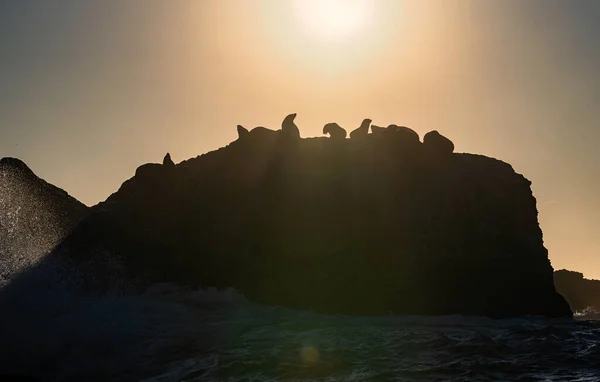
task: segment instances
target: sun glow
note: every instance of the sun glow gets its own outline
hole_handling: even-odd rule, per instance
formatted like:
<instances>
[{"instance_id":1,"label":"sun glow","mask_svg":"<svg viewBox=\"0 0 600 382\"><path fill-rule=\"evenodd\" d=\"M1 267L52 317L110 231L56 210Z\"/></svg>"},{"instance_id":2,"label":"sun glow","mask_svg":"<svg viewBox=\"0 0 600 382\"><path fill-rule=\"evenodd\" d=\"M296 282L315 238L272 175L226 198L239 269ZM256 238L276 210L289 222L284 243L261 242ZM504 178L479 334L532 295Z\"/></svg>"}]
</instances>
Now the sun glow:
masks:
<instances>
[{"instance_id":1,"label":"sun glow","mask_svg":"<svg viewBox=\"0 0 600 382\"><path fill-rule=\"evenodd\" d=\"M369 27L372 19L373 9L373 0L293 0L293 6L295 15L298 19L305 27L307 32L324 41L337 41L357 35Z\"/></svg>"}]
</instances>

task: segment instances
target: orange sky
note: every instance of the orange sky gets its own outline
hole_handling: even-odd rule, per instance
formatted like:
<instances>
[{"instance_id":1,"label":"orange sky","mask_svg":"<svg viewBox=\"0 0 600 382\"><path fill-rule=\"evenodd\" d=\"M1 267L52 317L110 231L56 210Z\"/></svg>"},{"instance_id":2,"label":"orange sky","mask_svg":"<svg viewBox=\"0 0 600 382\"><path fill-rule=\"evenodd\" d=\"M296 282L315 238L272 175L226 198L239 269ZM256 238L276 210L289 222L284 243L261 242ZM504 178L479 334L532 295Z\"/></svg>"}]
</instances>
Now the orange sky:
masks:
<instances>
[{"instance_id":1,"label":"orange sky","mask_svg":"<svg viewBox=\"0 0 600 382\"><path fill-rule=\"evenodd\" d=\"M350 130L368 116L378 125L393 123L408 125L422 135L435 128L453 140L458 151L485 154L508 162L532 181L546 242L554 267L583 271L589 277L600 278L600 241L596 231L599 226L600 186L598 163L600 77L596 74L600 63L600 3L593 1L566 2L558 0L377 0L353 33L325 39L318 23L308 22L291 0L242 0L214 1L177 0L35 1L6 0L0 3L0 156L16 156L26 161L37 174L90 205L105 199L144 162L159 162L168 150L176 162L223 146L236 138L235 125L278 127L284 115L295 111L302 136L319 136L324 123L335 121Z\"/></svg>"}]
</instances>

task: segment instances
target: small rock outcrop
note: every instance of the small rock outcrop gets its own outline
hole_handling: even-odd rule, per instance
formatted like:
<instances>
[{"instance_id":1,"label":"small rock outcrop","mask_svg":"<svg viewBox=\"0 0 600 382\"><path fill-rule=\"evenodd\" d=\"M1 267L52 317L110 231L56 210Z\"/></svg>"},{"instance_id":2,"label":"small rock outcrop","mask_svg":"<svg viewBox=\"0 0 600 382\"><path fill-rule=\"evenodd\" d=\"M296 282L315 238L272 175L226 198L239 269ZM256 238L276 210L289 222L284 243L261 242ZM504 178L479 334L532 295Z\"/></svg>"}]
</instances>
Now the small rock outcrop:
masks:
<instances>
[{"instance_id":1,"label":"small rock outcrop","mask_svg":"<svg viewBox=\"0 0 600 382\"><path fill-rule=\"evenodd\" d=\"M329 123L325 125L324 124L323 133L323 134L327 134L333 139L338 140L342 140L346 138L347 137L347 133L345 129L344 129L336 123Z\"/></svg>"},{"instance_id":2,"label":"small rock outcrop","mask_svg":"<svg viewBox=\"0 0 600 382\"><path fill-rule=\"evenodd\" d=\"M600 280L586 279L582 273L562 269L554 272L554 282L557 290L568 302L572 310L581 312L588 308L595 310L596 312L600 312Z\"/></svg>"},{"instance_id":3,"label":"small rock outcrop","mask_svg":"<svg viewBox=\"0 0 600 382\"><path fill-rule=\"evenodd\" d=\"M367 137L369 133L369 129L372 121L371 119L364 119L359 127L351 132L350 134L350 138L353 139L359 139Z\"/></svg>"},{"instance_id":4,"label":"small rock outcrop","mask_svg":"<svg viewBox=\"0 0 600 382\"><path fill-rule=\"evenodd\" d=\"M175 165L175 164L171 158L170 153L167 153L164 158L163 161L163 166L170 167L174 167Z\"/></svg>"},{"instance_id":5,"label":"small rock outcrop","mask_svg":"<svg viewBox=\"0 0 600 382\"><path fill-rule=\"evenodd\" d=\"M453 142L449 139L440 134L439 132L434 130L428 133L424 136L423 143L426 149L431 152L436 154L443 155L448 155L453 153L455 148Z\"/></svg>"},{"instance_id":6,"label":"small rock outcrop","mask_svg":"<svg viewBox=\"0 0 600 382\"><path fill-rule=\"evenodd\" d=\"M236 288L252 301L330 313L367 315L408 314L459 314L511 317L526 315L571 316L567 302L556 292L552 277L553 271L542 238L530 182L506 163L479 155L452 153L451 142L437 134L430 133L423 144L414 144L410 150L396 150L402 142L391 139L339 140L332 146L328 137L296 139L292 150L281 133L299 138L291 115L277 133L264 129L252 129L248 139L236 141L228 146L178 164L176 172L151 165L141 166L135 177L125 182L119 191L93 209L86 221L75 229L58 249L62 255L82 261L107 252L120 261L127 277L145 276L148 283L167 281L190 285ZM431 156L431 148L448 155Z\"/></svg>"}]
</instances>

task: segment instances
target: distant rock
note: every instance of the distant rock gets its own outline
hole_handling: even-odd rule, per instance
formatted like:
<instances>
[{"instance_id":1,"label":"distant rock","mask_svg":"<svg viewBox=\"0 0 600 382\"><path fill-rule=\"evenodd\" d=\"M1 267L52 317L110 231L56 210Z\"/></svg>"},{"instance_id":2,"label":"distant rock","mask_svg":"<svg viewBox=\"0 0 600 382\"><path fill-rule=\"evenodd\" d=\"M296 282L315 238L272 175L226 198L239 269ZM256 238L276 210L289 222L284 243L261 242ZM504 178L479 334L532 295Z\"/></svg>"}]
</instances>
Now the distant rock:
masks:
<instances>
[{"instance_id":1,"label":"distant rock","mask_svg":"<svg viewBox=\"0 0 600 382\"><path fill-rule=\"evenodd\" d=\"M554 282L557 290L567 301L573 311L581 312L588 308L592 308L596 311L600 312L600 280L586 279L582 273L563 269L554 272Z\"/></svg>"},{"instance_id":2,"label":"distant rock","mask_svg":"<svg viewBox=\"0 0 600 382\"><path fill-rule=\"evenodd\" d=\"M455 147L452 141L447 138L443 136L437 131L434 130L428 133L424 136L423 143L426 149L430 152L441 155L448 155L453 153Z\"/></svg>"},{"instance_id":3,"label":"distant rock","mask_svg":"<svg viewBox=\"0 0 600 382\"><path fill-rule=\"evenodd\" d=\"M414 144L409 151L398 141L388 139L342 140L331 146L329 138L296 139L293 148L280 138L282 133L264 129L252 129L247 139L235 141L228 146L178 164L175 171L164 171L163 166L145 165L105 202L98 205L61 245L59 252L82 261L108 252L124 263L123 271L129 277L145 276L149 285L158 281L236 289L255 302L332 313L367 315L408 314L461 314L509 317L526 315L571 316L568 304L555 290L550 263L537 218L536 202L529 181L504 162L478 155L453 154L446 138L430 133L423 144ZM283 130L296 137L292 117L285 122ZM434 162L445 166L430 166L432 149L440 151Z\"/></svg>"},{"instance_id":4,"label":"distant rock","mask_svg":"<svg viewBox=\"0 0 600 382\"><path fill-rule=\"evenodd\" d=\"M337 140L342 140L346 138L347 134L346 130L344 129L336 123L329 123L325 125L324 124L323 133L324 134L328 134L332 139Z\"/></svg>"}]
</instances>

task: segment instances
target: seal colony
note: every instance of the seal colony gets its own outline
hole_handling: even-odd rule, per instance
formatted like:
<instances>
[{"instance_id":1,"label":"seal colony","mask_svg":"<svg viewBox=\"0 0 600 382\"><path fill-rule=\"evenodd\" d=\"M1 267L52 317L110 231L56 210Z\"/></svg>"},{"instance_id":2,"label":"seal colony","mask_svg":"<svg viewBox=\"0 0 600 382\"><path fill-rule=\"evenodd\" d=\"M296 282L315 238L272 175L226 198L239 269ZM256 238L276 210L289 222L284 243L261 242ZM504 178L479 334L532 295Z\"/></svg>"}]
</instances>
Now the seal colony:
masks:
<instances>
[{"instance_id":1,"label":"seal colony","mask_svg":"<svg viewBox=\"0 0 600 382\"><path fill-rule=\"evenodd\" d=\"M456 153L454 143L434 129L421 138L415 130L397 123L380 127L367 117L350 132L332 120L323 126L323 137L301 138L296 113L285 116L278 131L261 126L249 129L237 124L238 137L228 145L176 164L167 153L161 163L144 164L104 202L96 205L55 251L77 264L87 291L122 285L141 290L155 282L171 282L183 285L236 289L253 302L338 314L375 315L399 314L463 314L509 317L526 315L571 316L569 305L555 290L552 269L537 218L536 202L529 181L505 162L480 155Z\"/></svg>"},{"instance_id":2,"label":"seal colony","mask_svg":"<svg viewBox=\"0 0 600 382\"><path fill-rule=\"evenodd\" d=\"M352 140L359 140L364 139L370 136L377 137L383 137L398 141L402 143L421 143L418 133L408 127L391 124L386 127L379 126L372 124L372 120L367 118L363 120L359 127L352 131L349 138ZM241 140L248 138L250 134L254 133L267 134L267 133L274 134L279 132L285 137L293 140L301 138L299 129L294 120L298 114L294 113L286 116L283 121L281 130L271 130L261 126L250 131L241 125L237 125L238 139ZM425 135L422 143L430 150L445 154L450 154L454 152L454 145L452 141L435 130ZM347 131L337 123L332 122L324 125L323 130L323 135L329 135L330 139L338 141L347 139Z\"/></svg>"}]
</instances>

